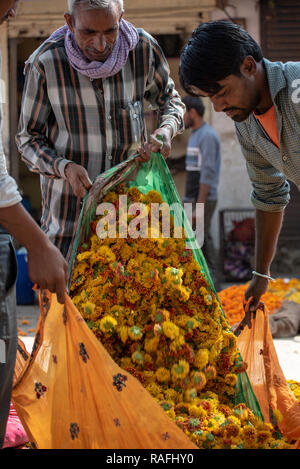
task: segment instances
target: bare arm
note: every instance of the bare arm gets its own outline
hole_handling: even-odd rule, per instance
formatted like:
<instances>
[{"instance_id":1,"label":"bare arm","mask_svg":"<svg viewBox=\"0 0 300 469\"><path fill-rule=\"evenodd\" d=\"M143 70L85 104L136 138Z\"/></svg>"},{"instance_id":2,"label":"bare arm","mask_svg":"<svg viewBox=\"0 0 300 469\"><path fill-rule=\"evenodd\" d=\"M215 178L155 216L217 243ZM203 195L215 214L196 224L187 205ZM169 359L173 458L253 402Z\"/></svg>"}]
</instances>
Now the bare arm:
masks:
<instances>
[{"instance_id":1,"label":"bare arm","mask_svg":"<svg viewBox=\"0 0 300 469\"><path fill-rule=\"evenodd\" d=\"M256 209L256 228L255 251L255 270L260 273L270 275L270 266L276 251L278 237L281 229L284 211L274 212L266 212ZM261 295L268 289L269 280L256 276L254 276L245 294L246 300L252 296L254 297L250 307L250 311L254 311L259 305Z\"/></svg>"},{"instance_id":2,"label":"bare arm","mask_svg":"<svg viewBox=\"0 0 300 469\"><path fill-rule=\"evenodd\" d=\"M21 202L10 207L0 208L0 224L26 248L28 252L28 270L31 280L42 288L47 289L56 294L59 302L64 303L67 279L67 264L60 252L51 242L23 207Z\"/></svg>"}]
</instances>

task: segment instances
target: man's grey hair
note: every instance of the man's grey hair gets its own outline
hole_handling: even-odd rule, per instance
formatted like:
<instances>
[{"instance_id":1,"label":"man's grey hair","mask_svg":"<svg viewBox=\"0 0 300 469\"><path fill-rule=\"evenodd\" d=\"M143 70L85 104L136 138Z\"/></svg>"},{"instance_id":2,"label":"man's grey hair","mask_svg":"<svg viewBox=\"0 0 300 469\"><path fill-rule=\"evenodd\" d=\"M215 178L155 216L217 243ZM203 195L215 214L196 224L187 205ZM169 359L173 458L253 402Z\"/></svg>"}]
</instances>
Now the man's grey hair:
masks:
<instances>
[{"instance_id":1,"label":"man's grey hair","mask_svg":"<svg viewBox=\"0 0 300 469\"><path fill-rule=\"evenodd\" d=\"M124 4L123 0L68 0L68 7L70 14L74 14L77 6L81 5L85 5L86 9L87 10L100 9L104 9L109 8L111 4L115 3L119 4L120 10L122 13L124 10Z\"/></svg>"}]
</instances>

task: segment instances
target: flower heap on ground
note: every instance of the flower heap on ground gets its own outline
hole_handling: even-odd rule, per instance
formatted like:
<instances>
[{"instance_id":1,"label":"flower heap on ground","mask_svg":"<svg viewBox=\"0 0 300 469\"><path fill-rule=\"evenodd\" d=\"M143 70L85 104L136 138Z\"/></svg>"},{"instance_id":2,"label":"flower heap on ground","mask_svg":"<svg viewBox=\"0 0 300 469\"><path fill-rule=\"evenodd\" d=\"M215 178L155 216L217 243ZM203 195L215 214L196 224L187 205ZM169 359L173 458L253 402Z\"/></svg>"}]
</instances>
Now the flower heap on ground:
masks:
<instances>
[{"instance_id":1,"label":"flower heap on ground","mask_svg":"<svg viewBox=\"0 0 300 469\"><path fill-rule=\"evenodd\" d=\"M92 233L89 244L84 244L79 248L71 288L72 299L91 329L117 363L140 381L166 412L199 448L283 448L288 446L271 425L263 423L245 404L233 405L238 373L246 369L237 349L236 338L231 332L215 296L192 253L185 245L185 239L174 238L174 222L172 218L170 238L162 238L160 229L156 238L113 238L99 239L95 233L96 221L91 224ZM128 203L141 202L150 207L151 203L163 203L159 192L151 191L144 195L135 187L129 188L123 183L104 197L103 202L113 203L118 210L118 195L127 193ZM150 227L151 209L148 213Z\"/></svg>"},{"instance_id":2,"label":"flower heap on ground","mask_svg":"<svg viewBox=\"0 0 300 469\"><path fill-rule=\"evenodd\" d=\"M262 296L262 301L267 307L270 315L272 314L282 306L283 301L291 301L300 304L300 280L295 278L289 279L279 278L274 281L270 282L268 291ZM239 285L233 285L219 292L218 296L227 319L230 325L232 325L242 320L244 316L243 303L244 295L250 283Z\"/></svg>"},{"instance_id":3,"label":"flower heap on ground","mask_svg":"<svg viewBox=\"0 0 300 469\"><path fill-rule=\"evenodd\" d=\"M245 314L243 307L243 301L245 297L245 293L249 285L249 283L238 286L234 285L223 290L217 293L224 312L229 323L231 325L235 324L239 322L244 318ZM270 315L282 306L282 299L276 294L272 292L268 291L261 298L262 302L266 305Z\"/></svg>"}]
</instances>

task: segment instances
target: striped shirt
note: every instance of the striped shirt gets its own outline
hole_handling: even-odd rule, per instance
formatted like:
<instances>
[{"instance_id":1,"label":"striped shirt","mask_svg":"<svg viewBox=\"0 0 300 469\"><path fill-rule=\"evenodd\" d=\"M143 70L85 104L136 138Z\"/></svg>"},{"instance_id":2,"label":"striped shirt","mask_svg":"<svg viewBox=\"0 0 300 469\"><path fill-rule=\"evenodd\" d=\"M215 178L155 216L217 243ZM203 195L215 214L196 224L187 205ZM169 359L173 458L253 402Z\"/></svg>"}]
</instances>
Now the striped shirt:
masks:
<instances>
[{"instance_id":1,"label":"striped shirt","mask_svg":"<svg viewBox=\"0 0 300 469\"><path fill-rule=\"evenodd\" d=\"M246 160L248 173L253 187L251 198L254 207L263 211L275 212L283 210L290 200L290 187L288 180L294 182L300 191L300 62L273 62L263 59L271 96L275 109L275 116L279 139L279 148L275 145L253 113L244 121L240 123L235 123L236 133Z\"/></svg>"},{"instance_id":2,"label":"striped shirt","mask_svg":"<svg viewBox=\"0 0 300 469\"><path fill-rule=\"evenodd\" d=\"M42 204L42 229L66 257L74 231L74 223L79 217L81 200L74 195L70 184L66 181L64 172L66 164L72 161L85 167L91 180L106 170L133 155L146 139L146 132L144 118L144 99L150 103L152 109L158 111L160 126L168 124L173 128L173 136L183 131L183 116L185 108L169 75L169 67L161 49L155 39L143 30L139 29L139 41L135 49L130 52L125 67L116 75L100 81L92 81L72 68L65 52L64 37L60 37L53 41L46 41L34 52L26 63L25 72L26 77L17 139L17 144L23 159L31 171L39 173L41 180Z\"/></svg>"}]
</instances>

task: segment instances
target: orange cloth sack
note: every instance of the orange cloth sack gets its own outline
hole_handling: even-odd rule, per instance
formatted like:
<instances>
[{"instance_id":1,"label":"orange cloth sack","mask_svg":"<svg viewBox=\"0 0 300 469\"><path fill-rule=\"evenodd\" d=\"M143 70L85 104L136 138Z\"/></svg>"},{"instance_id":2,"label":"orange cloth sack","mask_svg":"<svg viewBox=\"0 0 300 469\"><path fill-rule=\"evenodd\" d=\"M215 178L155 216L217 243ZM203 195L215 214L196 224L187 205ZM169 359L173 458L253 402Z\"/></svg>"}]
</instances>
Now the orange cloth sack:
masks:
<instances>
[{"instance_id":1,"label":"orange cloth sack","mask_svg":"<svg viewBox=\"0 0 300 469\"><path fill-rule=\"evenodd\" d=\"M40 297L41 314L32 354L13 389L13 401L18 414L33 445L40 449L159 449L197 449L135 378L118 367L90 330L67 295L65 306L58 304L56 296L42 291Z\"/></svg>"},{"instance_id":2,"label":"orange cloth sack","mask_svg":"<svg viewBox=\"0 0 300 469\"><path fill-rule=\"evenodd\" d=\"M269 326L267 307L256 311L256 316L253 320L251 329L245 327L238 338L238 346L243 359L248 363L248 367L247 372L253 389L261 408L265 421L277 425L283 435L291 441L296 440L295 446L300 448L300 404L296 399L289 387L279 363L272 337ZM280 412L281 416L275 420L278 415L277 410Z\"/></svg>"}]
</instances>

